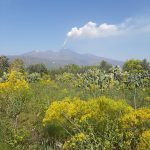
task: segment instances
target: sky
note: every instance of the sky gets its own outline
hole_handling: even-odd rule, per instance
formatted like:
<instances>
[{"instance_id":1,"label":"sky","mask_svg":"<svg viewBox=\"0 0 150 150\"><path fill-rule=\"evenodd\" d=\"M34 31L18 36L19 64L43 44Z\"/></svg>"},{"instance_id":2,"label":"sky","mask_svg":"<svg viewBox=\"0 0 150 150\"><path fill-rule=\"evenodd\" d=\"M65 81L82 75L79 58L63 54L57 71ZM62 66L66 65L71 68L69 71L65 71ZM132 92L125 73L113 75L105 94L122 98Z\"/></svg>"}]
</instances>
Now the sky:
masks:
<instances>
[{"instance_id":1,"label":"sky","mask_svg":"<svg viewBox=\"0 0 150 150\"><path fill-rule=\"evenodd\" d=\"M56 51L64 48L72 50L79 53L90 53L95 55L119 60L136 59L142 59L146 58L150 61L150 0L0 0L0 54L11 55L20 54L35 50L42 50L40 51L52 50Z\"/></svg>"}]
</instances>

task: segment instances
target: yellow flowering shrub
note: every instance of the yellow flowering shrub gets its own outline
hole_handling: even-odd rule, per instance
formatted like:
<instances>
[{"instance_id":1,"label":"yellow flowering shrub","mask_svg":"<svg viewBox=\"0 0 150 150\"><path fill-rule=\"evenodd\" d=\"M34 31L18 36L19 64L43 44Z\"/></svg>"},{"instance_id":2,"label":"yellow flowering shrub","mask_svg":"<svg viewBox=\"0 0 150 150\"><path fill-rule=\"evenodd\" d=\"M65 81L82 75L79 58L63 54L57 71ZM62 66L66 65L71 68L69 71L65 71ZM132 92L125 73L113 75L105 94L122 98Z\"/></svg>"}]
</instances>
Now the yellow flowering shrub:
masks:
<instances>
[{"instance_id":1,"label":"yellow flowering shrub","mask_svg":"<svg viewBox=\"0 0 150 150\"><path fill-rule=\"evenodd\" d=\"M111 142L106 137L111 138L110 136L117 138L122 138L120 133L120 136L119 134L119 130L118 126L119 120L123 115L132 111L132 108L123 101L115 101L109 98L104 97L100 97L98 98L97 98L86 101L81 100L78 98L71 99L67 98L61 101L55 101L51 104L46 112L45 116L43 120L43 124L45 128L49 127L50 134L54 133L53 136L55 136L59 134L57 131L59 130L61 137L62 129L65 133L66 132L65 136L67 140L64 145L65 148L68 147L73 149L74 145L76 148L76 144L80 145L83 142L77 138L84 134L80 134L85 132L87 139L83 141L87 144L88 144L90 140L93 146L94 145L93 140L95 137L106 143L109 143L107 147L110 147ZM98 133L101 133L101 137L98 138ZM110 135L109 136L110 132L114 132L114 134ZM94 138L90 135L93 134ZM55 134L54 130L56 130ZM97 143L99 143L98 140Z\"/></svg>"},{"instance_id":2,"label":"yellow flowering shrub","mask_svg":"<svg viewBox=\"0 0 150 150\"><path fill-rule=\"evenodd\" d=\"M51 79L49 75L44 74L40 79L40 83L45 85L54 84L56 83Z\"/></svg>"},{"instance_id":3,"label":"yellow flowering shrub","mask_svg":"<svg viewBox=\"0 0 150 150\"><path fill-rule=\"evenodd\" d=\"M109 116L113 116L113 113L118 113L118 115L122 113L122 114L124 113L132 110L132 108L122 101L116 101L116 102L113 100L105 97L101 97L99 98L94 99L87 101L83 101L78 98L73 98L75 99L71 100L68 98L65 99L61 101L56 101L51 104L46 112L45 116L43 120L43 122L44 126L47 122L56 120L60 122L63 122L66 118L67 117L71 119L75 118L76 119L81 122L88 118L94 119L98 121L100 118L100 117L108 114Z\"/></svg>"},{"instance_id":4,"label":"yellow flowering shrub","mask_svg":"<svg viewBox=\"0 0 150 150\"><path fill-rule=\"evenodd\" d=\"M145 123L150 122L150 109L146 108L142 108L140 109L134 110L128 114L125 115L122 119L122 121L124 128L128 128L137 126L142 125Z\"/></svg>"},{"instance_id":5,"label":"yellow flowering shrub","mask_svg":"<svg viewBox=\"0 0 150 150\"><path fill-rule=\"evenodd\" d=\"M25 106L25 102L27 101L29 94L29 86L25 79L25 76L21 73L16 71L12 71L7 75L7 79L3 82L0 83L0 110L1 108L2 112L5 112L5 115L8 116L13 116L13 117L20 113Z\"/></svg>"},{"instance_id":6,"label":"yellow flowering shrub","mask_svg":"<svg viewBox=\"0 0 150 150\"><path fill-rule=\"evenodd\" d=\"M0 93L9 93L18 91L27 90L28 90L29 87L27 81L26 83L25 78L22 74L22 73L15 71L11 71L8 75L8 77L6 81L1 83L0 84Z\"/></svg>"},{"instance_id":7,"label":"yellow flowering shrub","mask_svg":"<svg viewBox=\"0 0 150 150\"><path fill-rule=\"evenodd\" d=\"M69 150L76 149L79 145L80 143L85 141L87 138L87 137L84 133L80 132L82 133L78 133L71 137L71 139L65 142L63 146L63 149L65 150Z\"/></svg>"},{"instance_id":8,"label":"yellow flowering shrub","mask_svg":"<svg viewBox=\"0 0 150 150\"><path fill-rule=\"evenodd\" d=\"M60 122L62 123L66 121L66 117L71 118L69 119L74 118L78 118L77 115L81 114L84 110L84 108L86 104L86 102L84 101L78 100L80 99L74 98L72 101L68 98L67 98L62 101L56 101L52 103L46 112L46 114L43 120L43 122L44 126L47 122L56 121Z\"/></svg>"},{"instance_id":9,"label":"yellow flowering shrub","mask_svg":"<svg viewBox=\"0 0 150 150\"><path fill-rule=\"evenodd\" d=\"M146 108L139 108L141 109L133 110L132 112L125 114L121 120L123 130L125 138L124 140L127 145L125 145L132 149L132 147L136 147L139 140L142 135L143 137L143 135L145 131L146 130L150 128L150 109ZM146 150L145 148L144 150Z\"/></svg>"},{"instance_id":10,"label":"yellow flowering shrub","mask_svg":"<svg viewBox=\"0 0 150 150\"><path fill-rule=\"evenodd\" d=\"M119 147L123 149L123 148L128 149L133 149L134 147L140 149L142 144L146 147L148 142L144 143L145 139L148 140L149 132L147 131L150 127L150 109L146 108L143 108L135 110L122 100L115 101L109 98L103 97L100 97L86 101L81 100L78 98L71 99L67 98L61 101L55 101L51 104L46 112L45 116L43 120L43 124L46 128L48 126L54 134L52 135L55 136L56 134L52 130L58 130L57 135L61 135L62 131L66 132L65 137L65 141L63 147L65 149L83 149L81 148L88 149L92 148L95 149L110 149L108 148L114 149ZM57 128L54 128L53 125L57 126Z\"/></svg>"},{"instance_id":11,"label":"yellow flowering shrub","mask_svg":"<svg viewBox=\"0 0 150 150\"><path fill-rule=\"evenodd\" d=\"M93 114L92 118L96 119L98 121L102 116L102 118L104 117L108 117L112 119L117 116L117 118L128 112L132 111L132 109L125 101L121 100L115 101L109 98L103 97L98 97L100 98L93 99L89 101L88 102L90 107L91 105L91 110L89 110L93 112Z\"/></svg>"},{"instance_id":12,"label":"yellow flowering shrub","mask_svg":"<svg viewBox=\"0 0 150 150\"><path fill-rule=\"evenodd\" d=\"M140 139L140 141L137 147L137 150L148 150L150 147L150 130L146 130L148 131L144 131L141 136Z\"/></svg>"}]
</instances>

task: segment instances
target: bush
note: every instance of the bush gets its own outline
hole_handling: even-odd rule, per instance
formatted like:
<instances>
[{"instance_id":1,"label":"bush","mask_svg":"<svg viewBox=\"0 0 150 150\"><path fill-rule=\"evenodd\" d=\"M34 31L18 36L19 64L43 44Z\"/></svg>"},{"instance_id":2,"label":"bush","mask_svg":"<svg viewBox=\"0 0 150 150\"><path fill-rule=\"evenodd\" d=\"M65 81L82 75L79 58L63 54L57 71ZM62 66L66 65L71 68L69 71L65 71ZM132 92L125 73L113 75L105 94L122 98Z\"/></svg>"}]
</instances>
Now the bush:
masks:
<instances>
[{"instance_id":1,"label":"bush","mask_svg":"<svg viewBox=\"0 0 150 150\"><path fill-rule=\"evenodd\" d=\"M112 149L114 148L123 147L123 142L121 143L123 136L123 132L121 132L120 123L120 118L127 113L131 112L132 108L123 101L115 101L111 99L105 97L101 97L87 101L83 101L77 98L71 100L68 98L62 101L57 101L52 103L47 111L43 120L43 125L48 129L53 128L53 134L47 130L49 136L58 137L62 138L56 140L61 140L61 142L64 142L64 149L102 149L106 148L107 149L111 147ZM55 129L53 125L58 126ZM58 133L64 133L62 135Z\"/></svg>"}]
</instances>

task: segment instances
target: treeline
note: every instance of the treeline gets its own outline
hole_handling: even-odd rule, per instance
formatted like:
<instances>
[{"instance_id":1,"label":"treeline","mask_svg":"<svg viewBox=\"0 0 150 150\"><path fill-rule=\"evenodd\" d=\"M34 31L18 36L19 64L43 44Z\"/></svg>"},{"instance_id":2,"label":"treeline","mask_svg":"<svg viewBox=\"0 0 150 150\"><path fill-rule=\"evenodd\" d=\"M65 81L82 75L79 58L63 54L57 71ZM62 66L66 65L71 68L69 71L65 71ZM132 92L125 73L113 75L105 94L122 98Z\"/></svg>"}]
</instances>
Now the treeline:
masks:
<instances>
[{"instance_id":1,"label":"treeline","mask_svg":"<svg viewBox=\"0 0 150 150\"><path fill-rule=\"evenodd\" d=\"M104 60L99 63L101 64L90 66L79 66L75 64L73 64L65 65L65 66L54 69L50 69L45 66L45 65L41 63L37 64L32 64L26 67L22 59L16 59L11 62L9 61L8 57L4 56L0 56L0 77L2 76L4 72L8 72L11 70L17 70L21 72L25 72L25 71L30 74L33 73L39 73L40 75L45 74L49 74L53 80L56 77L54 76L58 74L62 74L65 72L77 74L78 73L83 73L89 69L95 68L100 69L105 71L106 73L110 71L112 67L115 67ZM141 72L146 71L150 72L150 63L145 59L141 60L131 59L132 60L127 60L124 64L122 68L123 71L134 72Z\"/></svg>"}]
</instances>

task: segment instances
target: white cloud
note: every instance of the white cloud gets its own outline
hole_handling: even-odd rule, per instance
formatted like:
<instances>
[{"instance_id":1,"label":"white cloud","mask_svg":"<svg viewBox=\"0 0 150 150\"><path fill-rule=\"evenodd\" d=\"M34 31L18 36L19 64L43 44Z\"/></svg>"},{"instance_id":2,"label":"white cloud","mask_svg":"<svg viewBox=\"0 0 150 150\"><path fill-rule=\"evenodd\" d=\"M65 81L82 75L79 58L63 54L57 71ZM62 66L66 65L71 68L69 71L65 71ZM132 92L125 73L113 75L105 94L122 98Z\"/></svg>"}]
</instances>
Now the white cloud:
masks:
<instances>
[{"instance_id":1,"label":"white cloud","mask_svg":"<svg viewBox=\"0 0 150 150\"><path fill-rule=\"evenodd\" d=\"M122 32L117 25L115 25L104 23L98 26L96 23L89 21L91 22L89 22L82 27L80 28L75 27L70 30L67 34L67 37L70 38L79 38L77 37L81 38L79 37L84 38L90 38L105 37L116 35L120 34Z\"/></svg>"},{"instance_id":2,"label":"white cloud","mask_svg":"<svg viewBox=\"0 0 150 150\"><path fill-rule=\"evenodd\" d=\"M87 23L86 23L82 26L77 26L73 28L70 29L66 36L66 39L64 43L63 47L66 48L72 49L80 53L89 53L100 56L114 59L123 60L133 58L142 59L146 58L149 60L150 38L150 14L142 16L137 16L130 18L124 19L123 21L116 23L110 23L106 22L106 23L102 22L102 24L95 23L91 21Z\"/></svg>"},{"instance_id":3,"label":"white cloud","mask_svg":"<svg viewBox=\"0 0 150 150\"><path fill-rule=\"evenodd\" d=\"M104 38L108 37L117 36L125 34L129 34L133 32L149 32L150 30L150 21L149 19L137 18L129 18L119 24L111 24L105 23L98 25L95 23L91 21L86 24L83 26L79 28L77 27L73 27L67 34L67 38L70 39L83 38L87 39L92 38Z\"/></svg>"}]
</instances>

